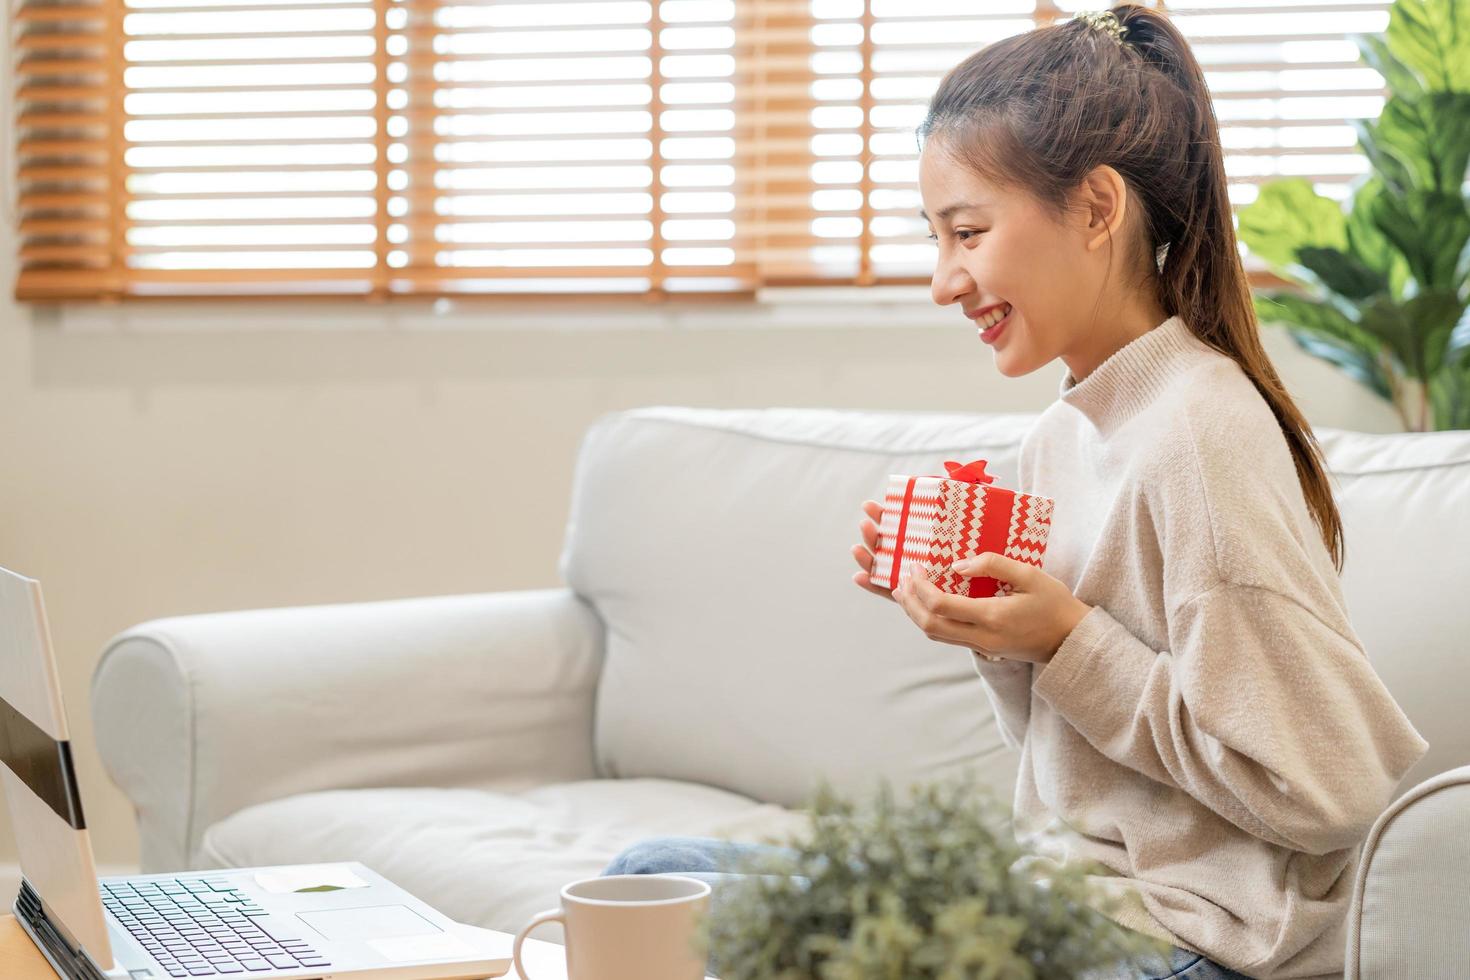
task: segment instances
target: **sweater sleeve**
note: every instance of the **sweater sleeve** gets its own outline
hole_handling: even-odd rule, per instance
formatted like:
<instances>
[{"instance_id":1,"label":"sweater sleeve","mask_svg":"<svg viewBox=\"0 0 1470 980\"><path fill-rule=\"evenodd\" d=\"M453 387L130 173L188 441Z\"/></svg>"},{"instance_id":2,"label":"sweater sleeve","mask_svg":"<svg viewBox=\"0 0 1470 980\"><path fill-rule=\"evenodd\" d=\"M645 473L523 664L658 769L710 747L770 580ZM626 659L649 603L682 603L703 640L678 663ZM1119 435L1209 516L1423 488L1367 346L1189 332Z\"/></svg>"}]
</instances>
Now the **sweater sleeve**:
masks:
<instances>
[{"instance_id":1,"label":"sweater sleeve","mask_svg":"<svg viewBox=\"0 0 1470 980\"><path fill-rule=\"evenodd\" d=\"M1224 582L1188 600L1169 618L1169 651L1156 651L1130 633L1101 606L1094 606L1037 674L1034 689L1102 754L1163 784L1178 788L1239 828L1279 846L1318 855L1359 844L1388 803L1400 779L1428 748L1375 673L1357 639L1336 631L1292 597L1260 587Z\"/></svg>"},{"instance_id":2,"label":"sweater sleeve","mask_svg":"<svg viewBox=\"0 0 1470 980\"><path fill-rule=\"evenodd\" d=\"M1028 661L1006 660L994 663L972 650L974 665L991 706L1003 742L1011 748L1020 750L1029 724L1033 665Z\"/></svg>"}]
</instances>

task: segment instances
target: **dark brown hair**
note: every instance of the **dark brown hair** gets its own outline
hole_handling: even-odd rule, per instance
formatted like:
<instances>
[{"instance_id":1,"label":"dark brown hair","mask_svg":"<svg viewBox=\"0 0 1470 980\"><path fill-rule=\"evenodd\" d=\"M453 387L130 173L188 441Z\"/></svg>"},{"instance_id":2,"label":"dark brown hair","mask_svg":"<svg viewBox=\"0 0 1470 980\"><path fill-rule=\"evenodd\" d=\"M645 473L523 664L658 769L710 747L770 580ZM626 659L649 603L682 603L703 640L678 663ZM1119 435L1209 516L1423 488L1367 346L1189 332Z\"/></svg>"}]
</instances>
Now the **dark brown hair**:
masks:
<instances>
[{"instance_id":1,"label":"dark brown hair","mask_svg":"<svg viewBox=\"0 0 1470 980\"><path fill-rule=\"evenodd\" d=\"M1060 221L1085 176L1104 163L1118 171L1141 209L1132 240L1123 243L1123 258L1136 285L1153 289L1167 315L1179 315L1200 340L1236 361L1270 407L1285 435L1305 498L1337 570L1343 570L1343 530L1318 442L1282 383L1262 345L1249 285L1237 247L1217 120L1203 72L1184 37L1162 11L1128 2L1110 8L1127 33L1121 46L1107 31L1075 18L994 42L962 61L943 78L916 133L920 141L940 137L935 148L994 184L1027 192Z\"/></svg>"}]
</instances>

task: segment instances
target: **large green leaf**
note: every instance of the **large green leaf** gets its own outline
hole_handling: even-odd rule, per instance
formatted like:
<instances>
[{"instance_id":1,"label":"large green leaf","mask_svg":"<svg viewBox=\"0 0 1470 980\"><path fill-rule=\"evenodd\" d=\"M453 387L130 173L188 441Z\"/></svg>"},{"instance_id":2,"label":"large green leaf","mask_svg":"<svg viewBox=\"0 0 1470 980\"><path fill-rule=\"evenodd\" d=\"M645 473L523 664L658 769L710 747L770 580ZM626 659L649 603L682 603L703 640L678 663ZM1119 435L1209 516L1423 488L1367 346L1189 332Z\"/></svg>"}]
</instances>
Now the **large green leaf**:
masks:
<instances>
[{"instance_id":1,"label":"large green leaf","mask_svg":"<svg viewBox=\"0 0 1470 980\"><path fill-rule=\"evenodd\" d=\"M1387 277L1390 294L1396 298L1403 298L1405 285L1410 276L1409 267L1403 255L1395 248L1373 221L1370 212L1371 202L1385 191L1382 181L1374 175L1357 188L1346 224L1350 250L1361 262ZM1457 281L1463 281L1465 275L1457 273Z\"/></svg>"},{"instance_id":2,"label":"large green leaf","mask_svg":"<svg viewBox=\"0 0 1470 980\"><path fill-rule=\"evenodd\" d=\"M1310 246L1304 246L1297 251L1300 264L1310 271L1324 286L1345 297L1358 301L1388 290L1388 282L1385 275L1369 266L1352 254L1335 249Z\"/></svg>"},{"instance_id":3,"label":"large green leaf","mask_svg":"<svg viewBox=\"0 0 1470 980\"><path fill-rule=\"evenodd\" d=\"M1362 315L1361 326L1381 342L1390 352L1400 372L1413 377L1422 377L1421 360L1411 326L1404 316L1402 306L1389 300L1376 301L1365 308Z\"/></svg>"},{"instance_id":4,"label":"large green leaf","mask_svg":"<svg viewBox=\"0 0 1470 980\"><path fill-rule=\"evenodd\" d=\"M1422 82L1414 71L1393 55L1384 36L1359 34L1352 36L1361 54L1363 61L1380 74L1391 92L1402 96L1424 91Z\"/></svg>"},{"instance_id":5,"label":"large green leaf","mask_svg":"<svg viewBox=\"0 0 1470 980\"><path fill-rule=\"evenodd\" d=\"M1412 325L1414 335L1419 338L1424 377L1431 377L1438 372L1451 352L1451 339L1466 310L1466 305L1460 299L1457 291L1436 290L1418 295L1404 304L1404 315Z\"/></svg>"},{"instance_id":6,"label":"large green leaf","mask_svg":"<svg viewBox=\"0 0 1470 980\"><path fill-rule=\"evenodd\" d=\"M1465 308L1456 294L1449 291L1432 291L1417 296L1402 305L1385 298L1376 299L1364 307L1358 325L1379 339L1393 354L1405 374L1421 381L1426 381L1436 373L1443 364L1450 336Z\"/></svg>"},{"instance_id":7,"label":"large green leaf","mask_svg":"<svg viewBox=\"0 0 1470 980\"><path fill-rule=\"evenodd\" d=\"M1391 7L1387 35L1388 48L1402 63L1416 71L1431 90L1470 91L1470 12L1461 0L1396 0Z\"/></svg>"},{"instance_id":8,"label":"large green leaf","mask_svg":"<svg viewBox=\"0 0 1470 980\"><path fill-rule=\"evenodd\" d=\"M1390 193L1403 194L1417 186L1414 166L1398 156L1398 149L1389 142L1379 139L1376 132L1376 123L1371 120L1354 119L1349 121L1357 133L1359 147L1368 158L1371 166L1377 177Z\"/></svg>"},{"instance_id":9,"label":"large green leaf","mask_svg":"<svg viewBox=\"0 0 1470 980\"><path fill-rule=\"evenodd\" d=\"M1392 400L1392 392L1386 377L1375 361L1355 348L1349 348L1300 328L1287 327L1287 332L1300 349L1309 354L1339 367L1342 371L1386 400Z\"/></svg>"},{"instance_id":10,"label":"large green leaf","mask_svg":"<svg viewBox=\"0 0 1470 980\"><path fill-rule=\"evenodd\" d=\"M1430 381L1428 391L1434 415L1433 426L1438 429L1470 428L1470 355L1456 361L1448 361ZM1470 354L1470 348L1466 348L1461 354Z\"/></svg>"},{"instance_id":11,"label":"large green leaf","mask_svg":"<svg viewBox=\"0 0 1470 980\"><path fill-rule=\"evenodd\" d=\"M1296 262L1298 250L1304 247L1321 247L1345 251L1347 247L1346 217L1337 201L1318 194L1306 178L1287 178L1264 185L1255 200L1239 211L1239 237L1255 255L1278 266L1286 266Z\"/></svg>"},{"instance_id":12,"label":"large green leaf","mask_svg":"<svg viewBox=\"0 0 1470 980\"><path fill-rule=\"evenodd\" d=\"M1467 164L1470 160L1470 92L1430 92L1419 95L1393 96L1388 99L1377 122L1358 126L1359 143L1375 167L1389 177L1400 193L1411 187L1458 195L1465 180Z\"/></svg>"},{"instance_id":13,"label":"large green leaf","mask_svg":"<svg viewBox=\"0 0 1470 980\"><path fill-rule=\"evenodd\" d=\"M1414 189L1401 197L1386 192L1377 196L1369 203L1369 214L1374 224L1404 256L1421 292L1455 288L1459 257L1470 236L1470 212L1462 195Z\"/></svg>"},{"instance_id":14,"label":"large green leaf","mask_svg":"<svg viewBox=\"0 0 1470 980\"><path fill-rule=\"evenodd\" d=\"M1381 345L1380 341L1370 332L1364 330L1332 303L1303 296L1293 291L1259 291L1254 295L1257 317L1263 323L1274 323L1299 327L1376 356Z\"/></svg>"},{"instance_id":15,"label":"large green leaf","mask_svg":"<svg viewBox=\"0 0 1470 980\"><path fill-rule=\"evenodd\" d=\"M1370 333L1363 330L1332 303L1315 300L1287 291L1256 292L1254 298L1257 317L1261 322L1285 327L1299 346L1308 352L1337 364L1348 373L1385 398L1390 398L1390 385L1379 359L1380 341Z\"/></svg>"}]
</instances>

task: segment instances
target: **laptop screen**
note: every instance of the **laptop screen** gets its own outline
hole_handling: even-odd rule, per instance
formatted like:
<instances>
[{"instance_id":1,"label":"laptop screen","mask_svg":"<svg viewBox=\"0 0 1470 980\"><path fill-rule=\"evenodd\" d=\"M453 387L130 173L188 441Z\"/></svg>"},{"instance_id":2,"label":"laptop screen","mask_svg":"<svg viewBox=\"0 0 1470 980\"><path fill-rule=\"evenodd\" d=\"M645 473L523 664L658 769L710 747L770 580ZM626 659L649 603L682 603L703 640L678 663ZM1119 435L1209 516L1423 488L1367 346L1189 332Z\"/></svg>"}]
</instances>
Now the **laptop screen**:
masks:
<instances>
[{"instance_id":1,"label":"laptop screen","mask_svg":"<svg viewBox=\"0 0 1470 980\"><path fill-rule=\"evenodd\" d=\"M82 812L56 665L49 638L39 582L0 568L0 777L16 842L22 874L42 901L48 917L72 944L81 947L98 967L112 969L113 960L99 893L94 859Z\"/></svg>"}]
</instances>

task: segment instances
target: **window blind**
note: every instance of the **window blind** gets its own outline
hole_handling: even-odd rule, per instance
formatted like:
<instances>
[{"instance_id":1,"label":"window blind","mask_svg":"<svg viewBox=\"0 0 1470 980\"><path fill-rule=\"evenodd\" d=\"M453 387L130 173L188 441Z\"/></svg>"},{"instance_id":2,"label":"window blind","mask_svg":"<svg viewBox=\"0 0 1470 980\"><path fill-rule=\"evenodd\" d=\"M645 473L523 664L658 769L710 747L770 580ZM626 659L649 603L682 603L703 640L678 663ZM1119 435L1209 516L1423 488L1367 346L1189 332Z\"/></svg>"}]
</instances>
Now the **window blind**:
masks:
<instances>
[{"instance_id":1,"label":"window blind","mask_svg":"<svg viewBox=\"0 0 1470 980\"><path fill-rule=\"evenodd\" d=\"M935 256L918 210L916 126L943 72L984 44L1072 14L1076 5L1048 0L603 0L457 3L448 0L20 0L11 11L19 300L200 296L325 296L520 295L742 298L765 286L927 284ZM1206 69L1220 119L1234 204L1247 204L1263 181L1298 174L1340 199L1367 168L1347 119L1378 115L1383 79L1359 61L1350 34L1386 28L1387 2L1200 0L1170 8Z\"/></svg>"}]
</instances>

